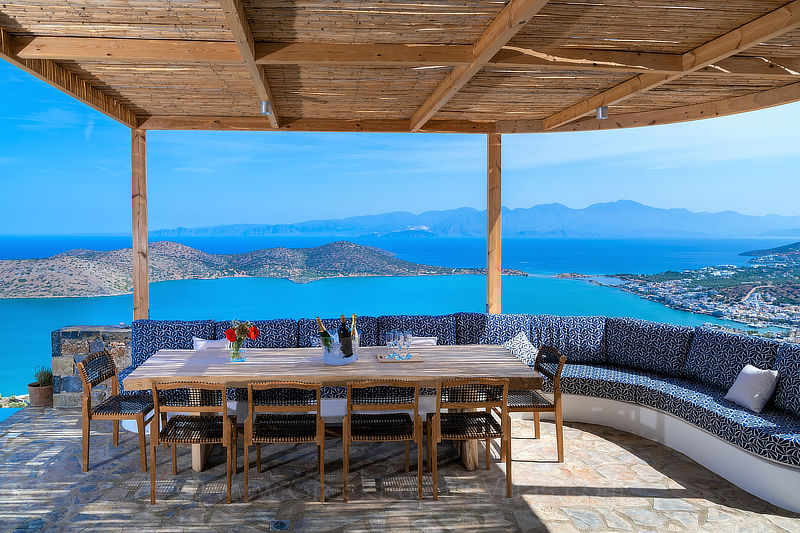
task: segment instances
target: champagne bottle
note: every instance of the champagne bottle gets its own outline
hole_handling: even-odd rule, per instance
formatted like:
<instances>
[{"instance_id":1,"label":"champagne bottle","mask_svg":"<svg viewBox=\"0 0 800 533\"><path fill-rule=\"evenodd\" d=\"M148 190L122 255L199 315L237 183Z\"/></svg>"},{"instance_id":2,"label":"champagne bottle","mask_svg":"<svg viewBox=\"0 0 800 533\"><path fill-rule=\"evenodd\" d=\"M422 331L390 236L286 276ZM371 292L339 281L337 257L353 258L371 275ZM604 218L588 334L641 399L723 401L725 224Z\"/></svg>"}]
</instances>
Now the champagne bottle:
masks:
<instances>
[{"instance_id":1,"label":"champagne bottle","mask_svg":"<svg viewBox=\"0 0 800 533\"><path fill-rule=\"evenodd\" d=\"M341 323L338 332L341 352L345 357L349 357L353 355L353 349L351 333L347 326L345 315L341 315L340 318Z\"/></svg>"},{"instance_id":2,"label":"champagne bottle","mask_svg":"<svg viewBox=\"0 0 800 533\"><path fill-rule=\"evenodd\" d=\"M356 327L356 314L352 314L351 330L352 344L354 348L360 347L360 336Z\"/></svg>"},{"instance_id":3,"label":"champagne bottle","mask_svg":"<svg viewBox=\"0 0 800 533\"><path fill-rule=\"evenodd\" d=\"M333 343L331 334L327 330L319 317L315 317L319 328L320 338L321 343L323 347L327 348L331 347Z\"/></svg>"}]
</instances>

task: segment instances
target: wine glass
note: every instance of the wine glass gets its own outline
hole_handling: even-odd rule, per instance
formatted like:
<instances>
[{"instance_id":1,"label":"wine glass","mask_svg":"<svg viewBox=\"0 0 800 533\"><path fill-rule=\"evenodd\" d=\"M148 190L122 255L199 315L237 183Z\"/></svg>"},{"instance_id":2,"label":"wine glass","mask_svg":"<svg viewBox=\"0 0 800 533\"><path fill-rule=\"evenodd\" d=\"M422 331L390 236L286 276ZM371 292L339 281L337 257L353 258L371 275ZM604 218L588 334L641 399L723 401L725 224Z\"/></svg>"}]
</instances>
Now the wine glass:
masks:
<instances>
[{"instance_id":1,"label":"wine glass","mask_svg":"<svg viewBox=\"0 0 800 533\"><path fill-rule=\"evenodd\" d=\"M411 350L411 346L413 335L412 331L408 330L402 331L403 341L403 359L409 359L412 357Z\"/></svg>"}]
</instances>

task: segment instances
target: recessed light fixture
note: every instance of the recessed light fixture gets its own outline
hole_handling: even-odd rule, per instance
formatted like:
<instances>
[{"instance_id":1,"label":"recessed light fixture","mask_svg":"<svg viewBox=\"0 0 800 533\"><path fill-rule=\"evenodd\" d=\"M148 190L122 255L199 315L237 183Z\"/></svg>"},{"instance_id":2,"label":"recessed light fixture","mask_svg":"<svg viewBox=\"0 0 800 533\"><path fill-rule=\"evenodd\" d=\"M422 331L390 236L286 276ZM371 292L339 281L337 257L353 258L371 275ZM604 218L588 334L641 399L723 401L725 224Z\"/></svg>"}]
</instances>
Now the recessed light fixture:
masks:
<instances>
[{"instance_id":1,"label":"recessed light fixture","mask_svg":"<svg viewBox=\"0 0 800 533\"><path fill-rule=\"evenodd\" d=\"M607 106L601 106L596 108L596 117L598 120L602 120L607 119L609 115Z\"/></svg>"},{"instance_id":2,"label":"recessed light fixture","mask_svg":"<svg viewBox=\"0 0 800 533\"><path fill-rule=\"evenodd\" d=\"M263 115L268 115L272 114L272 107L270 102L262 100L260 103L260 113Z\"/></svg>"}]
</instances>

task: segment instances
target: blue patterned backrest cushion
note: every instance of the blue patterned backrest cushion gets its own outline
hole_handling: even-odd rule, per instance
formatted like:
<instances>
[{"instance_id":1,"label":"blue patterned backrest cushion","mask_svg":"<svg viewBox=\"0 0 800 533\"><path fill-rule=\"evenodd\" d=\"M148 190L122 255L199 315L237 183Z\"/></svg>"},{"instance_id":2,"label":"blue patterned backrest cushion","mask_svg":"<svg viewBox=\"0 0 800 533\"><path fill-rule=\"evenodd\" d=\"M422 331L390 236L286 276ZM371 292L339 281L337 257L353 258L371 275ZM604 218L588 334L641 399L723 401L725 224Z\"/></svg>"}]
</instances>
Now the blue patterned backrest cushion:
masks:
<instances>
[{"instance_id":1,"label":"blue patterned backrest cushion","mask_svg":"<svg viewBox=\"0 0 800 533\"><path fill-rule=\"evenodd\" d=\"M682 374L693 335L693 328L689 327L647 321L630 318L608 317L606 323L607 363L638 369L648 370L668 375L678 376Z\"/></svg>"},{"instance_id":2,"label":"blue patterned backrest cushion","mask_svg":"<svg viewBox=\"0 0 800 533\"><path fill-rule=\"evenodd\" d=\"M259 337L253 341L248 339L244 342L243 347L257 348L293 348L298 347L298 338L297 321L290 319L276 319L272 320L254 320L250 321L259 329L260 333ZM225 331L231 327L231 320L226 321L216 321L215 339L220 339L225 338Z\"/></svg>"},{"instance_id":3,"label":"blue patterned backrest cushion","mask_svg":"<svg viewBox=\"0 0 800 533\"><path fill-rule=\"evenodd\" d=\"M605 321L605 317L599 316L569 316L565 317L549 315L539 315L532 318L533 326L539 346L546 345L556 347L566 359L566 363L587 363L602 364L606 362Z\"/></svg>"},{"instance_id":4,"label":"blue patterned backrest cushion","mask_svg":"<svg viewBox=\"0 0 800 533\"><path fill-rule=\"evenodd\" d=\"M437 345L456 345L456 324L454 315L431 316L425 315L393 315L378 317L378 345L385 345L385 333L390 330L410 330L414 336L425 337L438 337Z\"/></svg>"},{"instance_id":5,"label":"blue patterned backrest cushion","mask_svg":"<svg viewBox=\"0 0 800 533\"><path fill-rule=\"evenodd\" d=\"M456 344L461 345L474 345L479 343L483 331L485 330L487 321L487 314L483 313L462 312L455 314L456 326Z\"/></svg>"},{"instance_id":6,"label":"blue patterned backrest cushion","mask_svg":"<svg viewBox=\"0 0 800 533\"><path fill-rule=\"evenodd\" d=\"M361 346L373 346L377 345L377 318L368 316L357 316L357 328L361 337L360 342ZM298 343L299 347L310 347L314 345L312 339L319 337L319 330L315 319L302 318L298 320ZM328 331L334 336L340 325L340 318L333 318L331 319L322 319L323 323ZM350 325L350 321L348 321L348 328Z\"/></svg>"},{"instance_id":7,"label":"blue patterned backrest cushion","mask_svg":"<svg viewBox=\"0 0 800 533\"><path fill-rule=\"evenodd\" d=\"M684 368L685 375L698 381L724 389L730 388L741 370L748 364L764 369L772 369L778 348L777 342L743 334L731 333L702 326L697 326L693 338Z\"/></svg>"},{"instance_id":8,"label":"blue patterned backrest cushion","mask_svg":"<svg viewBox=\"0 0 800 533\"><path fill-rule=\"evenodd\" d=\"M531 319L530 315L518 314L488 314L486 321L486 325L479 339L479 344L501 345L517 336L517 334L522 333L530 340L531 330Z\"/></svg>"},{"instance_id":9,"label":"blue patterned backrest cushion","mask_svg":"<svg viewBox=\"0 0 800 533\"><path fill-rule=\"evenodd\" d=\"M775 365L773 369L778 371L778 380L773 400L776 407L800 416L800 345L786 343L781 345L777 353Z\"/></svg>"},{"instance_id":10,"label":"blue patterned backrest cushion","mask_svg":"<svg viewBox=\"0 0 800 533\"><path fill-rule=\"evenodd\" d=\"M172 321L142 319L133 321L131 336L132 367L137 367L160 349L193 349L192 337L198 337L206 339L214 338L214 322L210 320L192 321Z\"/></svg>"}]
</instances>

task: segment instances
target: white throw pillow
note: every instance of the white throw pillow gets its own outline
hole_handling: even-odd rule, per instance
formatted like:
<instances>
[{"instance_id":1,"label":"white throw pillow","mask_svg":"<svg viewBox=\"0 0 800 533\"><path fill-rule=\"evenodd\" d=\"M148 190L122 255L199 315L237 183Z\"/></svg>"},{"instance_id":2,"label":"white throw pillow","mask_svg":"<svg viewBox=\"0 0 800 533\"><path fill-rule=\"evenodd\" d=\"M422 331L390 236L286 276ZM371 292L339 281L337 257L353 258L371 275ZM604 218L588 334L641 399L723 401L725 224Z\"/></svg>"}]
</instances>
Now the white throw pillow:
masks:
<instances>
[{"instance_id":1,"label":"white throw pillow","mask_svg":"<svg viewBox=\"0 0 800 533\"><path fill-rule=\"evenodd\" d=\"M763 370L748 364L741 370L734 383L726 395L725 399L758 413L762 411L774 392L777 383L778 373L776 370Z\"/></svg>"},{"instance_id":2,"label":"white throw pillow","mask_svg":"<svg viewBox=\"0 0 800 533\"><path fill-rule=\"evenodd\" d=\"M433 346L437 345L438 341L438 337L420 337L412 336L410 343L411 346Z\"/></svg>"},{"instance_id":3,"label":"white throw pillow","mask_svg":"<svg viewBox=\"0 0 800 533\"><path fill-rule=\"evenodd\" d=\"M193 337L193 349L196 350L219 349L227 349L229 346L229 342L227 339L213 340L209 340L196 337Z\"/></svg>"}]
</instances>

